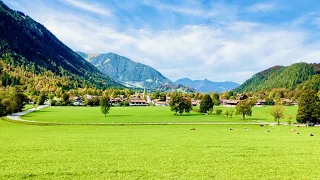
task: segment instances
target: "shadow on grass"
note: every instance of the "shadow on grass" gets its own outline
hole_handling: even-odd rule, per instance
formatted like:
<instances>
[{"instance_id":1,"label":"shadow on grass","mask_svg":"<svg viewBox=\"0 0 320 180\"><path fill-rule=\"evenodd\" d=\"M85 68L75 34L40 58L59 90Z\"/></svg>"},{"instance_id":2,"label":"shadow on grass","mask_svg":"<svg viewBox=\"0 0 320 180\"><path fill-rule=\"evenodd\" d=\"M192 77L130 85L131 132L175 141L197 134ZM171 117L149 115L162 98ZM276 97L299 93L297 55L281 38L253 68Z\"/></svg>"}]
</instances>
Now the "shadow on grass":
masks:
<instances>
[{"instance_id":1,"label":"shadow on grass","mask_svg":"<svg viewBox=\"0 0 320 180\"><path fill-rule=\"evenodd\" d=\"M177 117L182 116L186 117L191 116L204 116L206 115L200 114L183 114L179 115L181 114L174 115L174 114L172 115Z\"/></svg>"},{"instance_id":2,"label":"shadow on grass","mask_svg":"<svg viewBox=\"0 0 320 180\"><path fill-rule=\"evenodd\" d=\"M251 120L255 121L259 121L260 119L260 121L269 120L266 118L247 118L245 119L251 121Z\"/></svg>"},{"instance_id":3,"label":"shadow on grass","mask_svg":"<svg viewBox=\"0 0 320 180\"><path fill-rule=\"evenodd\" d=\"M105 117L130 117L134 115L132 115L108 115Z\"/></svg>"},{"instance_id":4,"label":"shadow on grass","mask_svg":"<svg viewBox=\"0 0 320 180\"><path fill-rule=\"evenodd\" d=\"M29 113L42 113L55 112L55 111L43 109L39 110L36 110Z\"/></svg>"}]
</instances>

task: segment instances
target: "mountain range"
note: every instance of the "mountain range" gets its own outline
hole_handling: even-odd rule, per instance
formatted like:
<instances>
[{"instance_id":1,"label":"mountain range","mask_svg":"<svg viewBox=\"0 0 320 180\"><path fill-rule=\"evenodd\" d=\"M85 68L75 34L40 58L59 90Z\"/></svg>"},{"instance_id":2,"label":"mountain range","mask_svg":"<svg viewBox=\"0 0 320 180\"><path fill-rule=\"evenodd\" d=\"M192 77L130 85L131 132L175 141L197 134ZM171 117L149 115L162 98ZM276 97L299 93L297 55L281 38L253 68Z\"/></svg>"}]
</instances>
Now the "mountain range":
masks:
<instances>
[{"instance_id":1,"label":"mountain range","mask_svg":"<svg viewBox=\"0 0 320 180\"><path fill-rule=\"evenodd\" d=\"M105 88L113 86L123 87L120 84L114 81L109 77L103 74L96 68L64 44L58 39L47 29L42 25L23 13L18 11L15 11L6 6L1 0L0 3L0 57L2 61L13 67L23 67L34 73L39 74L48 71L53 73L58 77L67 77L71 80L76 82L76 86L92 86L100 88Z\"/></svg>"},{"instance_id":2,"label":"mountain range","mask_svg":"<svg viewBox=\"0 0 320 180\"><path fill-rule=\"evenodd\" d=\"M149 66L136 62L135 62L128 58L119 55L114 53L96 54L89 54L81 52L77 53L89 62L106 75L128 87L140 88L155 89L159 88L164 85L169 85L173 86L174 84L169 79L165 77L159 72L153 68Z\"/></svg>"},{"instance_id":3,"label":"mountain range","mask_svg":"<svg viewBox=\"0 0 320 180\"><path fill-rule=\"evenodd\" d=\"M9 86L20 85L29 86L37 91L39 91L44 88L49 91L55 91L58 86L65 90L82 87L93 87L101 89L105 89L111 87L118 87L123 88L124 86L136 88L145 88L157 90L175 90L185 92L193 92L194 90L202 92L221 92L233 90L237 92L254 92L274 89L275 88L285 88L290 90L301 89L305 89L320 90L320 63L298 63L288 66L274 66L256 74L241 85L231 82L214 82L207 80L193 80L186 78L178 80L174 83L152 67L139 63L133 61L128 58L113 53L99 54L89 54L80 52L76 53L64 44L42 25L38 23L28 16L21 12L10 9L0 0L0 62L1 86Z\"/></svg>"},{"instance_id":4,"label":"mountain range","mask_svg":"<svg viewBox=\"0 0 320 180\"><path fill-rule=\"evenodd\" d=\"M234 89L237 92L254 92L266 90L270 90L276 88L285 88L291 90L293 90L297 88L300 89L320 90L320 63L314 63L310 64L306 63L296 63L289 66L275 66L258 73L246 81L238 87Z\"/></svg>"},{"instance_id":5,"label":"mountain range","mask_svg":"<svg viewBox=\"0 0 320 180\"><path fill-rule=\"evenodd\" d=\"M223 82L213 82L209 80L206 79L202 80L192 80L188 78L182 78L184 79L179 79L174 82L177 84L182 84L187 86L191 88L193 88L197 91L205 93L214 92L222 92L229 91L239 86L239 84L234 82L227 82L229 81Z\"/></svg>"}]
</instances>

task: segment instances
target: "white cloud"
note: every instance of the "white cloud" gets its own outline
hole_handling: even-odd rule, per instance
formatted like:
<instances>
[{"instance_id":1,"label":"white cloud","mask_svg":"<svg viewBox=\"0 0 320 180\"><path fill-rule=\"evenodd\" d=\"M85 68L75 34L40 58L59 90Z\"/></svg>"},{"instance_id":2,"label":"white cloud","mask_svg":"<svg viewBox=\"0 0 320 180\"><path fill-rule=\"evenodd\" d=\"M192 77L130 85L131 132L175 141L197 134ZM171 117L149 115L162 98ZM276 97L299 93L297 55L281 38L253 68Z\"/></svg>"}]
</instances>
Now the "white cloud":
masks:
<instances>
[{"instance_id":1,"label":"white cloud","mask_svg":"<svg viewBox=\"0 0 320 180\"><path fill-rule=\"evenodd\" d=\"M62 2L70 5L76 8L77 8L90 12L105 16L111 16L111 11L94 5L88 3L82 2L79 0L59 0Z\"/></svg>"},{"instance_id":2,"label":"white cloud","mask_svg":"<svg viewBox=\"0 0 320 180\"><path fill-rule=\"evenodd\" d=\"M320 17L314 17L312 20L312 24L317 26L320 27Z\"/></svg>"},{"instance_id":3,"label":"white cloud","mask_svg":"<svg viewBox=\"0 0 320 180\"><path fill-rule=\"evenodd\" d=\"M258 12L262 12L264 13L272 11L276 9L276 5L273 3L256 3L246 9L250 12L254 12L254 13Z\"/></svg>"},{"instance_id":4,"label":"white cloud","mask_svg":"<svg viewBox=\"0 0 320 180\"><path fill-rule=\"evenodd\" d=\"M141 3L148 6L156 8L157 10L164 11L179 13L195 16L205 16L209 15L202 9L198 7L200 5L195 1L194 0L192 4L193 6L194 7L187 6L193 1L186 1L185 0L184 5L180 5L166 4L161 2L157 0L143 0L139 3Z\"/></svg>"},{"instance_id":5,"label":"white cloud","mask_svg":"<svg viewBox=\"0 0 320 180\"><path fill-rule=\"evenodd\" d=\"M42 23L58 37L62 41L73 49L91 53L101 53L114 52L127 57L135 61L149 65L157 69L165 76L173 80L180 78L187 77L194 79L202 79L207 78L214 81L231 81L242 82L256 73L272 66L277 65L288 65L293 63L302 61L307 62L319 62L320 52L320 42L315 40L311 43L307 41L312 35L296 27L291 27L286 29L275 25L268 25L255 22L241 21L235 18L230 21L225 20L217 25L185 25L175 29L161 30L154 30L149 28L139 29L121 28L120 30L113 27L91 17L83 15L60 12L59 13L49 8L40 11L30 11L32 16ZM185 10L185 13L192 13Z\"/></svg>"},{"instance_id":6,"label":"white cloud","mask_svg":"<svg viewBox=\"0 0 320 180\"><path fill-rule=\"evenodd\" d=\"M316 28L320 28L320 12L311 12L304 14L301 16L297 18L292 22L292 26L296 27L310 25L308 26L312 25L318 27Z\"/></svg>"},{"instance_id":7,"label":"white cloud","mask_svg":"<svg viewBox=\"0 0 320 180\"><path fill-rule=\"evenodd\" d=\"M56 34L61 39L75 50L79 50L92 53L114 52L128 57L135 61L141 62L160 70L164 75L172 79L177 79L183 77L187 77L195 79L202 79L207 78L216 81L222 81L226 80L233 81L242 82L255 73L275 65L288 65L300 61L317 62L320 53L317 49L320 45L319 43L313 44L306 44L304 42L308 35L298 30L287 30L261 24L248 22L236 22L224 25L223 27L212 27L195 25L193 26L185 26L178 29L163 31L153 31L144 29L138 30L133 29L120 32L112 28L98 25L92 22L81 19L77 17L68 17L62 14L61 17L47 22L46 26ZM65 17L68 21L60 19Z\"/></svg>"},{"instance_id":8,"label":"white cloud","mask_svg":"<svg viewBox=\"0 0 320 180\"><path fill-rule=\"evenodd\" d=\"M152 7L158 10L159 11L164 11L170 13L177 13L189 16L191 16L207 18L223 20L232 20L236 18L236 15L238 11L238 8L233 6L228 5L221 3L208 3L206 8L204 8L200 1L188 0L183 1L183 4L167 4L160 1L154 0L142 0L141 3L148 6Z\"/></svg>"}]
</instances>

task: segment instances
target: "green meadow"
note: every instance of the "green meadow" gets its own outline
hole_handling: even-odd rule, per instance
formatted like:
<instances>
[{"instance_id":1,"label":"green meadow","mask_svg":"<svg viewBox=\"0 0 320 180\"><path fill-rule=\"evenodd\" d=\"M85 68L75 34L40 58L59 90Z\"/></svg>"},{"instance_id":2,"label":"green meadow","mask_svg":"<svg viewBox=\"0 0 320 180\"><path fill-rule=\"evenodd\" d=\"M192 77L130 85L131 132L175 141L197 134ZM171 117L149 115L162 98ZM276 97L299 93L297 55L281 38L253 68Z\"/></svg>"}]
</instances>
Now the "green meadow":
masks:
<instances>
[{"instance_id":1,"label":"green meadow","mask_svg":"<svg viewBox=\"0 0 320 180\"><path fill-rule=\"evenodd\" d=\"M179 125L105 126L66 125L52 126L46 126L28 125L4 121L0 121L0 179L318 179L320 175L320 158L319 153L320 143L320 128L314 127L295 127L301 134L288 131L293 127L283 126L261 127L257 125L233 125L234 130L229 130L230 125ZM312 137L308 136L310 132L316 135ZM244 132L243 127L249 128ZM197 130L191 131L191 127Z\"/></svg>"},{"instance_id":2,"label":"green meadow","mask_svg":"<svg viewBox=\"0 0 320 180\"><path fill-rule=\"evenodd\" d=\"M101 112L99 107L50 107L33 112L22 117L23 119L28 120L33 120L41 122L53 122L84 123L132 123L137 122L150 123L165 122L169 123L196 122L243 122L247 123L254 122L274 122L274 118L270 115L271 107L254 107L252 116L247 116L246 121L242 120L242 116L227 117L224 113L227 109L235 109L233 108L227 108L219 106L220 107L213 107L224 110L220 116L216 115L204 115L194 112L192 112L189 114L178 115L174 116L174 113L170 111L169 107L157 107L152 106L148 107L112 107L109 114L105 117ZM297 106L287 106L285 113L287 115L291 114L295 115L297 110ZM286 121L285 119L282 121Z\"/></svg>"}]
</instances>

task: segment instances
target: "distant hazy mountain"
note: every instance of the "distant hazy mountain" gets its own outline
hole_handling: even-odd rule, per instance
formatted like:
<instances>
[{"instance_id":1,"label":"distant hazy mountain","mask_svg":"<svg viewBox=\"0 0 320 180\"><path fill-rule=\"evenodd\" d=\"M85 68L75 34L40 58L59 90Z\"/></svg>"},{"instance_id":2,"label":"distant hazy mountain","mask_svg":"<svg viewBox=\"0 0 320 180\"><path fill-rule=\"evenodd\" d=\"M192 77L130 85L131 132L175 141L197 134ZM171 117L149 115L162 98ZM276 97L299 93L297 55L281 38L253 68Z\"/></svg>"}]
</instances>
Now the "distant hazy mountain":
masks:
<instances>
[{"instance_id":1,"label":"distant hazy mountain","mask_svg":"<svg viewBox=\"0 0 320 180\"><path fill-rule=\"evenodd\" d=\"M320 72L320 63L307 64L309 63L297 63L286 67L284 66L275 66L258 73L246 81L241 85L234 91L241 92L253 92L266 90L270 90L276 88L284 88L288 89L293 90L297 88L300 89L304 89L319 90L320 88L319 78Z\"/></svg>"},{"instance_id":2,"label":"distant hazy mountain","mask_svg":"<svg viewBox=\"0 0 320 180\"><path fill-rule=\"evenodd\" d=\"M176 84L182 84L201 92L214 92L212 91L219 92L223 92L231 90L239 86L239 84L234 82L213 82L206 79L204 80L192 80L188 78L185 78L175 81Z\"/></svg>"},{"instance_id":3,"label":"distant hazy mountain","mask_svg":"<svg viewBox=\"0 0 320 180\"><path fill-rule=\"evenodd\" d=\"M115 80L119 82L128 87L144 88L145 87L149 89L155 89L159 88L164 85L174 86L174 83L173 83L159 72L153 68L149 66L139 63L133 61L127 58L113 53L99 54L89 54L81 52L77 53L96 67L103 73L109 76Z\"/></svg>"}]
</instances>

